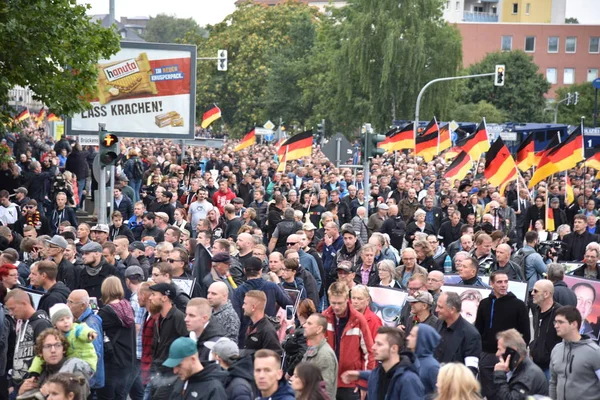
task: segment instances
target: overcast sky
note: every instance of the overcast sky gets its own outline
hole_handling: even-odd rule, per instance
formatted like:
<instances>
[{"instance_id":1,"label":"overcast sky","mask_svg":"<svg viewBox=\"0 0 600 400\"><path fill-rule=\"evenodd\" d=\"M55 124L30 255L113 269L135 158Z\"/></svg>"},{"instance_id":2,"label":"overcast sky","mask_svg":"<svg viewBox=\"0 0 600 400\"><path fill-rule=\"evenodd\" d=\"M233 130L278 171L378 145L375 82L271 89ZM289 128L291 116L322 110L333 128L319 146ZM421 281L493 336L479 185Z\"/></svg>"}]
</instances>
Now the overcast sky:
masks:
<instances>
[{"instance_id":1,"label":"overcast sky","mask_svg":"<svg viewBox=\"0 0 600 400\"><path fill-rule=\"evenodd\" d=\"M155 16L161 13L172 15L182 18L193 17L200 26L217 23L221 21L235 9L235 0L122 0L115 0L117 18L124 16L130 17L139 16ZM600 12L598 12L598 4L600 0L567 0L566 17L576 17L581 24L600 24ZM108 14L109 6L109 0L77 0L78 3L89 3L92 7L89 14Z\"/></svg>"}]
</instances>

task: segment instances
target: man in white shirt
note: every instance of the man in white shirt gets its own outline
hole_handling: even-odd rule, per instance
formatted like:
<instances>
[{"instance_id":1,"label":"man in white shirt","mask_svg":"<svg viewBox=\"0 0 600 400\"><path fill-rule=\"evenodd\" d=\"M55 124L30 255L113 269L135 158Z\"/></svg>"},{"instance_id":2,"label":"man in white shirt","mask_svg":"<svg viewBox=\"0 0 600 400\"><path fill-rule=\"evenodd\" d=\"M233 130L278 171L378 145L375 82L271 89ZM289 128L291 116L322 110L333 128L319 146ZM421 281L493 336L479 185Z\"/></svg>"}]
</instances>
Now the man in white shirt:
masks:
<instances>
[{"instance_id":1,"label":"man in white shirt","mask_svg":"<svg viewBox=\"0 0 600 400\"><path fill-rule=\"evenodd\" d=\"M17 220L19 216L19 211L18 206L10 201L9 194L7 190L0 190L0 222L6 226L14 224Z\"/></svg>"}]
</instances>

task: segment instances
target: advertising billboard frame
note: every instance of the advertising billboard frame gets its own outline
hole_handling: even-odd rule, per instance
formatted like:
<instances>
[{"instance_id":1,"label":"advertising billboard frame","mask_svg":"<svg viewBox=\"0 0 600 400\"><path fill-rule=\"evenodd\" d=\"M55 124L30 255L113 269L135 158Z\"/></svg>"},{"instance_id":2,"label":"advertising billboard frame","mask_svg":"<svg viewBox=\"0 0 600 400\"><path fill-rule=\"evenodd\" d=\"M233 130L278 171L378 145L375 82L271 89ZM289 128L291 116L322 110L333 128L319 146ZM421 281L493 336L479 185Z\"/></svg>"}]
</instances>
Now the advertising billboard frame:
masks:
<instances>
[{"instance_id":1,"label":"advertising billboard frame","mask_svg":"<svg viewBox=\"0 0 600 400\"><path fill-rule=\"evenodd\" d=\"M97 122L106 124L106 130L120 137L137 138L157 138L178 140L187 139L194 139L195 134L196 112L197 49L195 45L173 44L121 41L121 49L146 50L161 50L185 52L190 52L190 92L189 113L188 124L189 128L187 132L182 134L162 132L132 132L125 130L119 130L118 124L111 124L111 118L107 117ZM66 133L68 136L89 135L98 135L98 129L92 130L82 130L73 128L73 122L72 118L67 118L65 122ZM119 54L118 52L113 58Z\"/></svg>"}]
</instances>

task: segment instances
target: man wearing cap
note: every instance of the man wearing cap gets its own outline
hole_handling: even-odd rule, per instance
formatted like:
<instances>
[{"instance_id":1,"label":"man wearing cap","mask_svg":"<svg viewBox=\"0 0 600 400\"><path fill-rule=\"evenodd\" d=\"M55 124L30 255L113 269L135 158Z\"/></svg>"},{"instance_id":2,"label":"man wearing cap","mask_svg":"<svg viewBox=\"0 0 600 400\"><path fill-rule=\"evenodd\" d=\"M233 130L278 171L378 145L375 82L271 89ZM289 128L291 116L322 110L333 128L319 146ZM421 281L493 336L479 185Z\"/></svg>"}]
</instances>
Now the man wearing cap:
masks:
<instances>
[{"instance_id":1,"label":"man wearing cap","mask_svg":"<svg viewBox=\"0 0 600 400\"><path fill-rule=\"evenodd\" d=\"M70 290L74 290L77 286L77 272L74 266L65 256L65 252L68 246L68 242L61 235L54 235L50 240L46 240L47 246L47 254L50 260L56 264L58 269L56 280L65 284Z\"/></svg>"},{"instance_id":2,"label":"man wearing cap","mask_svg":"<svg viewBox=\"0 0 600 400\"><path fill-rule=\"evenodd\" d=\"M436 329L438 325L438 319L432 312L431 308L433 304L433 297L429 292L424 289L414 292L412 296L408 296L407 300L410 305L410 316L407 320L405 330L407 336L413 327L422 324L429 325Z\"/></svg>"},{"instance_id":3,"label":"man wearing cap","mask_svg":"<svg viewBox=\"0 0 600 400\"><path fill-rule=\"evenodd\" d=\"M49 221L38 209L38 202L31 198L23 208L25 212L23 216L18 219L14 226L14 230L21 235L24 236L23 228L27 225L34 227L38 236L43 235L50 235L51 229Z\"/></svg>"},{"instance_id":4,"label":"man wearing cap","mask_svg":"<svg viewBox=\"0 0 600 400\"><path fill-rule=\"evenodd\" d=\"M225 389L229 399L253 399L253 393L254 382L253 371L253 362L251 356L240 357L240 352L237 344L229 338L222 338L214 342L205 342L204 346L210 350L212 358L224 369L228 372L228 376L225 382Z\"/></svg>"},{"instance_id":5,"label":"man wearing cap","mask_svg":"<svg viewBox=\"0 0 600 400\"><path fill-rule=\"evenodd\" d=\"M246 293L252 290L259 290L266 294L266 299L265 314L270 317L276 317L278 307L284 309L288 305L294 305L288 294L279 286L262 278L262 262L257 258L251 257L243 264L247 280L234 291L232 299L232 304L234 309L240 318L241 323L239 339L238 343L244 343L246 329L250 321L248 318L244 318L243 309L244 300Z\"/></svg>"},{"instance_id":6,"label":"man wearing cap","mask_svg":"<svg viewBox=\"0 0 600 400\"><path fill-rule=\"evenodd\" d=\"M15 202L18 207L22 210L23 208L27 203L30 199L28 196L28 190L24 187L20 187L16 189L15 190Z\"/></svg>"},{"instance_id":7,"label":"man wearing cap","mask_svg":"<svg viewBox=\"0 0 600 400\"><path fill-rule=\"evenodd\" d=\"M32 265L29 278L32 285L39 288L43 288L45 292L40 299L37 308L39 310L43 310L48 314L50 313L50 309L54 304L61 303L66 303L69 295L71 291L63 282L57 281L57 267L55 263L51 261L41 261Z\"/></svg>"},{"instance_id":8,"label":"man wearing cap","mask_svg":"<svg viewBox=\"0 0 600 400\"><path fill-rule=\"evenodd\" d=\"M172 399L191 400L227 400L228 398L224 388L224 383L227 377L227 373L216 363L208 363L204 365L200 362L195 341L186 337L181 337L172 342L169 349L168 358L162 363L162 367L171 369L179 378L171 389L173 394ZM159 398L152 396L153 400Z\"/></svg>"},{"instance_id":9,"label":"man wearing cap","mask_svg":"<svg viewBox=\"0 0 600 400\"><path fill-rule=\"evenodd\" d=\"M84 267L79 273L78 282L77 284L78 288L86 290L90 297L94 297L98 299L99 305L102 304L101 300L102 296L101 291L101 285L108 276L118 275L116 267L106 262L102 255L102 246L95 242L89 242L81 248L82 256Z\"/></svg>"},{"instance_id":10,"label":"man wearing cap","mask_svg":"<svg viewBox=\"0 0 600 400\"><path fill-rule=\"evenodd\" d=\"M386 203L380 203L377 207L377 212L371 215L368 220L367 225L369 236L374 232L378 232L381 228L383 224L386 220L389 207Z\"/></svg>"},{"instance_id":11,"label":"man wearing cap","mask_svg":"<svg viewBox=\"0 0 600 400\"><path fill-rule=\"evenodd\" d=\"M12 203L10 200L8 191L4 190L0 190L0 224L7 226L12 226L18 219L20 215L19 208L16 204Z\"/></svg>"},{"instance_id":12,"label":"man wearing cap","mask_svg":"<svg viewBox=\"0 0 600 400\"><path fill-rule=\"evenodd\" d=\"M97 224L91 228L92 236L93 237L95 242L102 246L103 245L108 241L109 232L110 230L107 224Z\"/></svg>"},{"instance_id":13,"label":"man wearing cap","mask_svg":"<svg viewBox=\"0 0 600 400\"><path fill-rule=\"evenodd\" d=\"M230 273L230 268L232 260L229 254L224 252L214 253L212 260L212 267L209 274L207 274L203 280L204 286L208 288L215 282L222 282L227 285L229 296L233 294L234 289L237 289L237 286L233 280Z\"/></svg>"},{"instance_id":14,"label":"man wearing cap","mask_svg":"<svg viewBox=\"0 0 600 400\"><path fill-rule=\"evenodd\" d=\"M219 322L220 325L223 326L226 332L226 336L237 343L240 329L240 319L229 300L229 294L227 285L223 282L215 282L209 286L207 296L208 303L212 308L212 317Z\"/></svg>"},{"instance_id":15,"label":"man wearing cap","mask_svg":"<svg viewBox=\"0 0 600 400\"><path fill-rule=\"evenodd\" d=\"M177 289L173 283L159 283L149 287L152 292L147 302L147 307L151 313L155 313L159 315L154 328L154 334L152 344L152 359L151 372L154 376L149 385L151 393L151 398L155 400L168 399L173 389L173 385L176 380L172 370L168 367L164 366L163 362L167 359L169 351L169 346L178 338L189 335L185 323L185 314L174 306L173 302L177 293ZM197 357L197 349L195 344L192 340L195 353Z\"/></svg>"}]
</instances>

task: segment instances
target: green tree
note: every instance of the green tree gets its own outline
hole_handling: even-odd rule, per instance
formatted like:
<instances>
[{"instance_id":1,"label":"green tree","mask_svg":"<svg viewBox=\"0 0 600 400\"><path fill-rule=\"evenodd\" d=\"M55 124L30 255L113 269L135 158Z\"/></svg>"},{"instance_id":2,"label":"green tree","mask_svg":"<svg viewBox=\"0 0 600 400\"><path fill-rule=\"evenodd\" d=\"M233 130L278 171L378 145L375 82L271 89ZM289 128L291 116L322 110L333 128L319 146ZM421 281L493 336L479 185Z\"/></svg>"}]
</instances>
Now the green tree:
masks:
<instances>
[{"instance_id":1,"label":"green tree","mask_svg":"<svg viewBox=\"0 0 600 400\"><path fill-rule=\"evenodd\" d=\"M6 123L11 117L12 110L8 107L8 91L16 85L30 87L35 94L34 99L44 102L54 113L71 115L89 108L89 103L85 99L95 95L97 71L96 66L99 59L108 58L119 50L119 38L116 32L91 21L86 14L87 7L75 4L74 0L31 0L25 2L14 0L0 2L0 75L0 119Z\"/></svg>"},{"instance_id":2,"label":"green tree","mask_svg":"<svg viewBox=\"0 0 600 400\"><path fill-rule=\"evenodd\" d=\"M489 53L481 62L471 65L467 70L467 74L480 74L493 72L496 64L502 64L506 65L505 82L503 87L494 86L492 78L478 78L466 80L460 98L466 103L476 104L483 100L506 112L508 119L515 122L535 122L541 120L546 100L544 96L551 87L544 76L538 72L538 66L533 62L533 58L522 51L518 51Z\"/></svg>"},{"instance_id":3,"label":"green tree","mask_svg":"<svg viewBox=\"0 0 600 400\"><path fill-rule=\"evenodd\" d=\"M323 96L321 108L327 108L336 126L358 127L361 122L370 122L380 130L386 129L393 119L414 119L414 107L418 92L430 80L441 77L457 75L462 60L461 37L457 29L442 20L442 0L436 0L350 0L347 6L339 11L333 28L340 31L323 37L341 41L338 49L336 45L330 46L332 52L328 66L334 88L331 96ZM439 118L447 112L451 103L452 84L437 84L428 89L422 101L421 112L429 118L434 112Z\"/></svg>"},{"instance_id":4,"label":"green tree","mask_svg":"<svg viewBox=\"0 0 600 400\"><path fill-rule=\"evenodd\" d=\"M165 14L159 14L155 17L150 19L143 35L143 39L149 42L166 43L189 43L186 39L187 35L203 36L207 34L205 30L201 28L193 18L179 18Z\"/></svg>"},{"instance_id":5,"label":"green tree","mask_svg":"<svg viewBox=\"0 0 600 400\"><path fill-rule=\"evenodd\" d=\"M500 110L493 105L483 100L476 104L462 104L453 109L450 114L450 118L457 121L466 122L478 122L485 117L487 123L499 123L506 122L507 119L504 111Z\"/></svg>"},{"instance_id":6,"label":"green tree","mask_svg":"<svg viewBox=\"0 0 600 400\"><path fill-rule=\"evenodd\" d=\"M216 54L217 49L227 49L229 59L228 72L218 72L214 62L198 63L197 93L198 114L200 115L208 104L217 103L222 110L223 120L228 126L230 132L238 136L257 124L262 125L268 118L275 119L279 117L279 112L273 116L269 111L274 112L286 101L283 95L272 99L266 93L274 94L279 88L288 95L297 86L294 82L299 80L302 54L291 54L288 47L303 52L310 46L309 38L302 38L303 33L310 35L311 30L309 23L316 20L317 10L295 1L291 1L272 7L267 7L246 3L241 5L221 23L207 27L209 34L208 38L195 35L199 54ZM296 105L291 104L281 111L293 118L302 118L302 112ZM298 95L290 99L290 103L297 102Z\"/></svg>"},{"instance_id":7,"label":"green tree","mask_svg":"<svg viewBox=\"0 0 600 400\"><path fill-rule=\"evenodd\" d=\"M573 97L575 92L579 92L579 99L577 105L573 105L573 99L570 105L566 105L566 102L559 104L557 123L574 125L579 124L581 116L585 117L584 125L589 127L593 126L593 119L595 92L596 89L592 86L591 82L586 82L581 84L576 84L557 89L554 100L559 101L567 97L567 93L571 93ZM553 120L553 112L552 117L547 121L550 122Z\"/></svg>"}]
</instances>

